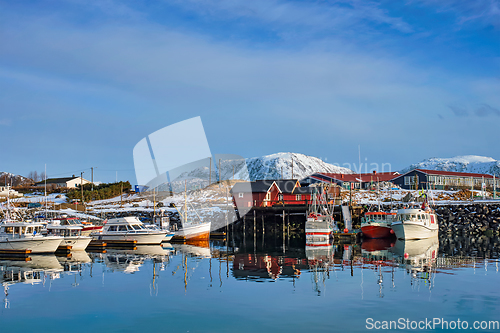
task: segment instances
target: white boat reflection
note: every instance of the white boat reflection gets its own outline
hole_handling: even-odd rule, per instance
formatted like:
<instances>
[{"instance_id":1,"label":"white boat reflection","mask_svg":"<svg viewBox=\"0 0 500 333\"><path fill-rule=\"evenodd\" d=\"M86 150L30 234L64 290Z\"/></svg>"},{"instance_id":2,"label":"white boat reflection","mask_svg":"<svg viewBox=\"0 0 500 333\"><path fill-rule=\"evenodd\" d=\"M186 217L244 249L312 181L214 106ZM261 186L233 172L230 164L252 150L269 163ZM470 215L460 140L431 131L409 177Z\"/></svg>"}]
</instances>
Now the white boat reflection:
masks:
<instances>
[{"instance_id":1,"label":"white boat reflection","mask_svg":"<svg viewBox=\"0 0 500 333\"><path fill-rule=\"evenodd\" d=\"M437 237L418 240L397 240L394 246L391 250L394 254L396 264L400 267L406 269L411 275L412 279L421 279L429 281L429 289L433 284L431 280L431 276L435 269L439 245L439 241Z\"/></svg>"},{"instance_id":2,"label":"white boat reflection","mask_svg":"<svg viewBox=\"0 0 500 333\"><path fill-rule=\"evenodd\" d=\"M210 258L211 257L211 253L208 240L207 242L198 242L179 244L172 244L173 248L178 252L180 252L184 254L196 257L206 258Z\"/></svg>"},{"instance_id":3,"label":"white boat reflection","mask_svg":"<svg viewBox=\"0 0 500 333\"><path fill-rule=\"evenodd\" d=\"M142 246L138 246L133 249L108 249L106 253L100 255L103 259L106 266L112 271L119 271L127 273L133 273L137 272L146 260L153 259L157 262L167 262L171 251L167 248L164 249L161 245L144 245Z\"/></svg>"}]
</instances>

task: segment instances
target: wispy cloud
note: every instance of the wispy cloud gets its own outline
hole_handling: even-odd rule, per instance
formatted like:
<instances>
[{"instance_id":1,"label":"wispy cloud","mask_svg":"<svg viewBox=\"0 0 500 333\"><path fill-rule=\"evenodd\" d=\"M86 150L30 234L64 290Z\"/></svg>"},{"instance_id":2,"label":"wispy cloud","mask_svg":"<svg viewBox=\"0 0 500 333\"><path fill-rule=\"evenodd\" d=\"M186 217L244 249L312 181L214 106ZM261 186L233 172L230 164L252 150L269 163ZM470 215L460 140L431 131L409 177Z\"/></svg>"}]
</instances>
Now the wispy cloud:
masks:
<instances>
[{"instance_id":1,"label":"wispy cloud","mask_svg":"<svg viewBox=\"0 0 500 333\"><path fill-rule=\"evenodd\" d=\"M457 106L451 105L449 107L454 114L455 116L460 117L468 116L468 111L463 108Z\"/></svg>"},{"instance_id":2,"label":"wispy cloud","mask_svg":"<svg viewBox=\"0 0 500 333\"><path fill-rule=\"evenodd\" d=\"M415 0L410 2L418 2L435 7L440 11L454 12L457 16L457 23L461 25L468 23L490 24L497 27L500 27L500 0L476 0L472 1L466 0Z\"/></svg>"},{"instance_id":3,"label":"wispy cloud","mask_svg":"<svg viewBox=\"0 0 500 333\"><path fill-rule=\"evenodd\" d=\"M12 123L13 122L9 119L0 119L0 126L10 126Z\"/></svg>"},{"instance_id":4,"label":"wispy cloud","mask_svg":"<svg viewBox=\"0 0 500 333\"><path fill-rule=\"evenodd\" d=\"M500 116L500 110L496 108L494 108L487 104L483 104L480 106L474 111L475 115L479 116L480 117L485 117L491 115Z\"/></svg>"},{"instance_id":5,"label":"wispy cloud","mask_svg":"<svg viewBox=\"0 0 500 333\"><path fill-rule=\"evenodd\" d=\"M242 0L178 0L177 4L191 11L200 13L204 15L227 19L250 18L263 23L273 24L284 27L299 27L316 30L329 30L333 33L342 33L342 30L335 29L351 29L355 27L363 29L372 24L387 25L393 29L403 32L413 32L412 27L401 18L392 16L377 3L373 1L366 1L352 0L321 2L307 2L276 0L254 0L250 1Z\"/></svg>"},{"instance_id":6,"label":"wispy cloud","mask_svg":"<svg viewBox=\"0 0 500 333\"><path fill-rule=\"evenodd\" d=\"M485 103L483 103L475 107L470 112L468 108L466 108L454 105L450 105L449 107L455 116L460 117L465 117L470 115L474 115L478 117L499 116L500 116L500 110L489 105Z\"/></svg>"}]
</instances>

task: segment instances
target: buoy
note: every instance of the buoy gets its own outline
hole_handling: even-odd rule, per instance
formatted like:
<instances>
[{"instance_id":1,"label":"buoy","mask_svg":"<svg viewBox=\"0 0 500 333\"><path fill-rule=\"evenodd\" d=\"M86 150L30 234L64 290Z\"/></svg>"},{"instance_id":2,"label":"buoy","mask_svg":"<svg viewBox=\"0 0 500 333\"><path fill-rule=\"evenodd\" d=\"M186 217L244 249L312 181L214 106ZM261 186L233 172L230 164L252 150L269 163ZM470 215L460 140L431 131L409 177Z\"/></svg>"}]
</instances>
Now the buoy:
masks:
<instances>
[{"instance_id":1,"label":"buoy","mask_svg":"<svg viewBox=\"0 0 500 333\"><path fill-rule=\"evenodd\" d=\"M405 259L408 259L409 256L408 253L405 253L404 256Z\"/></svg>"},{"instance_id":2,"label":"buoy","mask_svg":"<svg viewBox=\"0 0 500 333\"><path fill-rule=\"evenodd\" d=\"M344 229L344 233L348 233L349 230L346 228Z\"/></svg>"},{"instance_id":3,"label":"buoy","mask_svg":"<svg viewBox=\"0 0 500 333\"><path fill-rule=\"evenodd\" d=\"M394 234L394 230L391 229L390 232L392 234Z\"/></svg>"}]
</instances>

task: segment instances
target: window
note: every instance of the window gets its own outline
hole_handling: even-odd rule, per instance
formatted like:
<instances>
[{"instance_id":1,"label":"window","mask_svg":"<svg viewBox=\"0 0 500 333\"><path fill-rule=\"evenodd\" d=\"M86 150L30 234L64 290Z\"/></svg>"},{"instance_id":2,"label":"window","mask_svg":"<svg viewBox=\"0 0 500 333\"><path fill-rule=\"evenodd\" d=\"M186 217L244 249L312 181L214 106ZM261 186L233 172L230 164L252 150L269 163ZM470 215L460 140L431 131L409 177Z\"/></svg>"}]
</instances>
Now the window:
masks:
<instances>
[{"instance_id":1,"label":"window","mask_svg":"<svg viewBox=\"0 0 500 333\"><path fill-rule=\"evenodd\" d=\"M301 194L297 194L296 197L296 201L300 201L302 198L301 199Z\"/></svg>"},{"instance_id":2,"label":"window","mask_svg":"<svg viewBox=\"0 0 500 333\"><path fill-rule=\"evenodd\" d=\"M243 198L244 197L244 193L239 193L239 198Z\"/></svg>"},{"instance_id":3,"label":"window","mask_svg":"<svg viewBox=\"0 0 500 333\"><path fill-rule=\"evenodd\" d=\"M120 227L119 225L118 231L127 231L127 227L123 225L121 225Z\"/></svg>"},{"instance_id":4,"label":"window","mask_svg":"<svg viewBox=\"0 0 500 333\"><path fill-rule=\"evenodd\" d=\"M110 226L108 229L108 231L117 231L117 226Z\"/></svg>"},{"instance_id":5,"label":"window","mask_svg":"<svg viewBox=\"0 0 500 333\"><path fill-rule=\"evenodd\" d=\"M279 194L278 196L278 200L281 200L279 201L283 200L283 194Z\"/></svg>"}]
</instances>

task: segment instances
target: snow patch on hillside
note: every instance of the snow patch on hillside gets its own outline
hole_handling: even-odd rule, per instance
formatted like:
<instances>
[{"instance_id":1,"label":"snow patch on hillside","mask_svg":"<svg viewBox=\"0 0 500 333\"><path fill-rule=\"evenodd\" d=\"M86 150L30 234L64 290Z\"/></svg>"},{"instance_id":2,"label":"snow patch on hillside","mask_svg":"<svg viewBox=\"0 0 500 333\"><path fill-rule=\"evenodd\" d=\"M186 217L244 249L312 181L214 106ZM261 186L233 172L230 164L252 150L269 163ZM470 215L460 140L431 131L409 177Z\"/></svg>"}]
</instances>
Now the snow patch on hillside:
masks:
<instances>
[{"instance_id":1,"label":"snow patch on hillside","mask_svg":"<svg viewBox=\"0 0 500 333\"><path fill-rule=\"evenodd\" d=\"M409 171L416 168L434 170L438 170L458 172L485 173L483 174L500 175L500 161L494 159L490 157L471 155L466 155L464 156L458 156L450 158L430 158L414 164L402 170L401 173Z\"/></svg>"}]
</instances>

